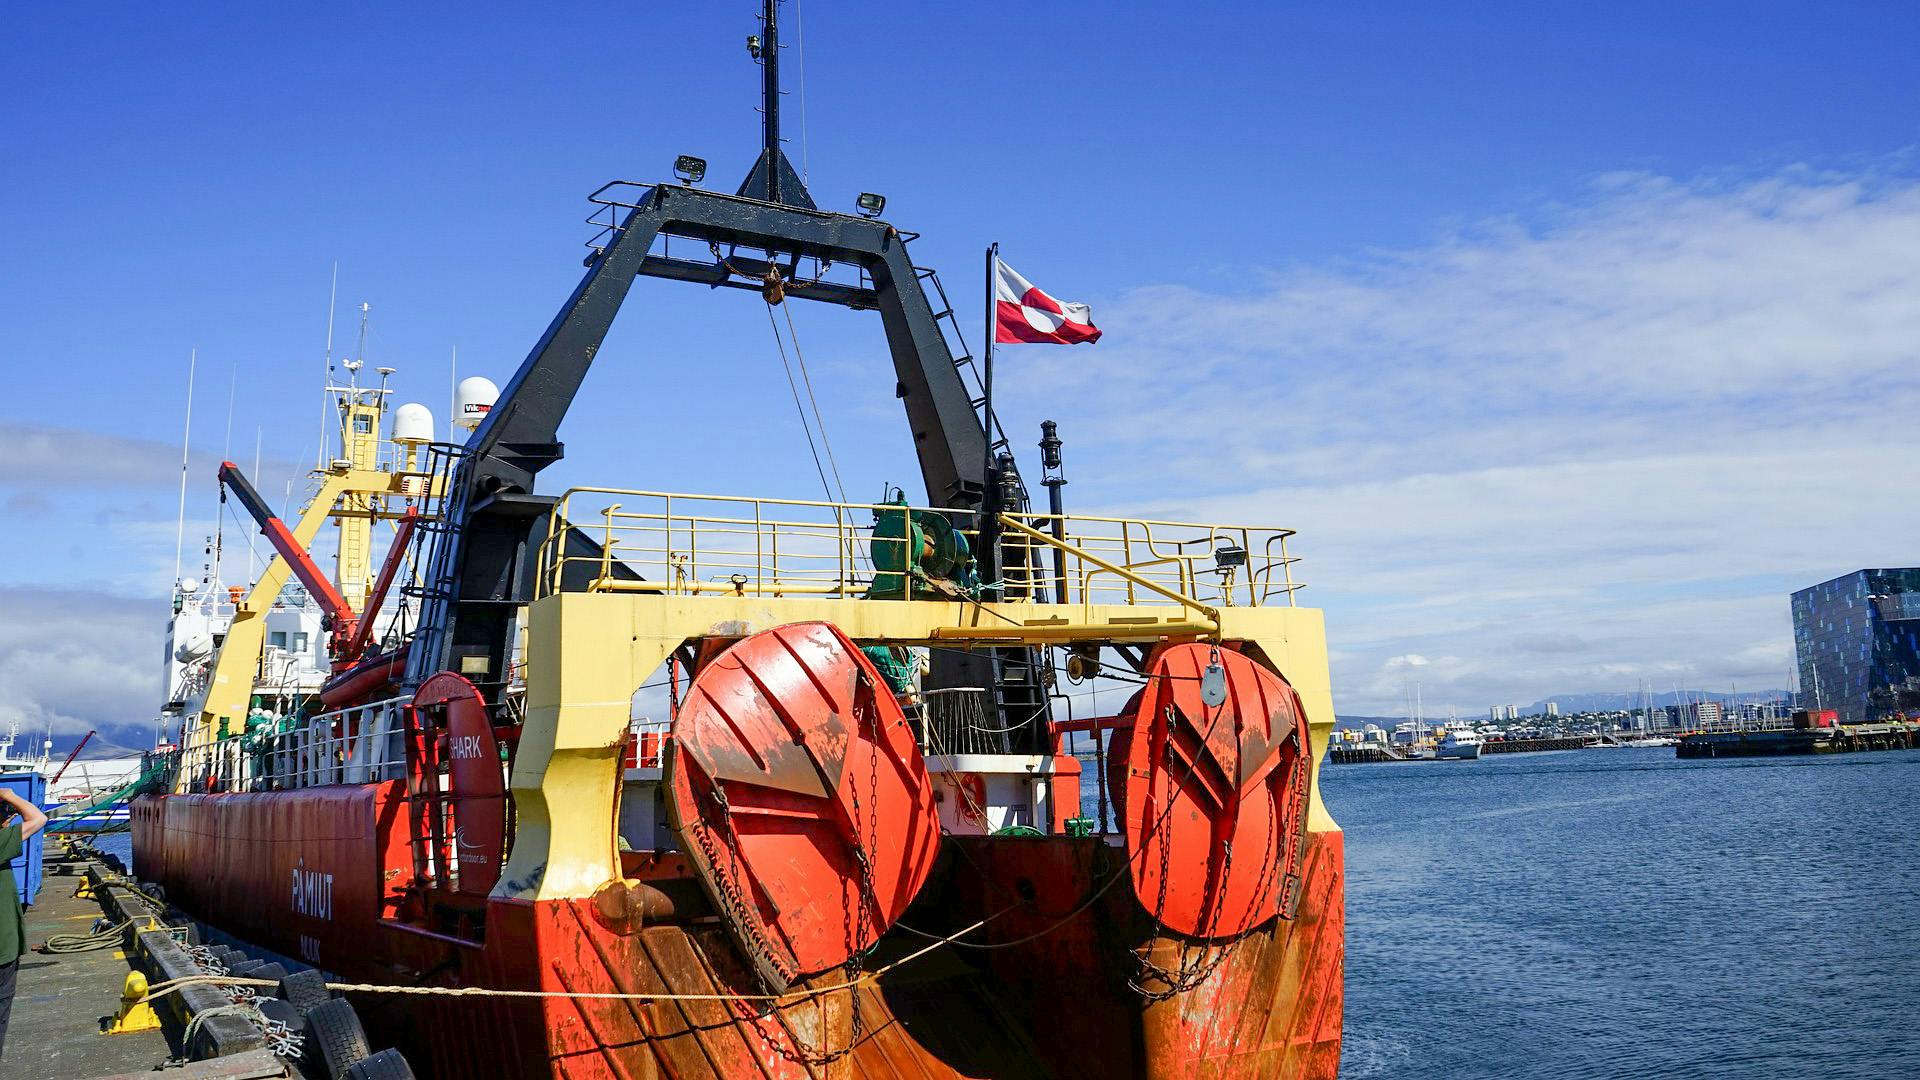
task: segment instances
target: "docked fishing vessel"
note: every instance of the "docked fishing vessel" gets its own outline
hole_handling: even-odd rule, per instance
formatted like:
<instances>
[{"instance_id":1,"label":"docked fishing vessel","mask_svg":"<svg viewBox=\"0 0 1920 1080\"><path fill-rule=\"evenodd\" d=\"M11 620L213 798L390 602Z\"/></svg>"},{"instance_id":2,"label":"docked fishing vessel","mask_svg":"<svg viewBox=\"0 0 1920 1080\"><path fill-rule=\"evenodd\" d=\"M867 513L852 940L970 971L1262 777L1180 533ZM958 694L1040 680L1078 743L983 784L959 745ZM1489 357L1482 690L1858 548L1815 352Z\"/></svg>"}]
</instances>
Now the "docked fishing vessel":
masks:
<instances>
[{"instance_id":1,"label":"docked fishing vessel","mask_svg":"<svg viewBox=\"0 0 1920 1080\"><path fill-rule=\"evenodd\" d=\"M701 188L706 163L682 157L673 183L612 182L590 196L605 219L582 280L501 392L464 397L465 438L436 441L424 411L351 384L335 388L340 447L296 522L283 521L230 463L223 491L256 519L277 556L232 608L156 791L134 801L136 870L201 922L344 980L427 992L353 997L374 1044L398 1047L420 1074L447 1077L1334 1077L1339 1057L1343 944L1342 835L1320 801L1316 767L1334 722L1321 613L1298 605L1289 529L1035 512L940 283L868 195L853 214L820 209L780 149L777 12L769 0L750 48L763 69L763 147L735 194ZM879 314L925 491L876 503L679 493L638 485L541 492L539 474L563 456L559 427L586 378L629 288L641 277L747 291L743 304L821 302ZM267 613L293 576L322 613L327 673L316 689L255 723ZM1071 711L1075 686L1132 693L1110 716ZM636 717L636 693L667 691L665 719ZM311 553L329 523L337 534L331 575ZM1042 465L1057 479L1059 443L1049 434Z\"/></svg>"}]
</instances>

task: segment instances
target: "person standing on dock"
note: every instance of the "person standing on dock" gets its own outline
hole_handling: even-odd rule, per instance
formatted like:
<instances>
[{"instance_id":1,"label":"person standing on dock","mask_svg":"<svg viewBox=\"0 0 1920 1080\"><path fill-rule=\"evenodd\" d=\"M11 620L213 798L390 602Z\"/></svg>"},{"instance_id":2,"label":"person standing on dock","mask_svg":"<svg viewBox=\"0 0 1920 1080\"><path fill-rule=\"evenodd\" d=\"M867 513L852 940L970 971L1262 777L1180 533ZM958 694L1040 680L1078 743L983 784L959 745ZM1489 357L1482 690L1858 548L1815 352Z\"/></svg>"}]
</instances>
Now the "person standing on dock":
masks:
<instances>
[{"instance_id":1,"label":"person standing on dock","mask_svg":"<svg viewBox=\"0 0 1920 1080\"><path fill-rule=\"evenodd\" d=\"M0 800L19 816L0 830L0 1061L4 1061L5 1037L16 987L20 959L26 948L23 913L19 892L10 864L24 852L26 841L43 828L49 819L42 810L10 789L0 786Z\"/></svg>"}]
</instances>

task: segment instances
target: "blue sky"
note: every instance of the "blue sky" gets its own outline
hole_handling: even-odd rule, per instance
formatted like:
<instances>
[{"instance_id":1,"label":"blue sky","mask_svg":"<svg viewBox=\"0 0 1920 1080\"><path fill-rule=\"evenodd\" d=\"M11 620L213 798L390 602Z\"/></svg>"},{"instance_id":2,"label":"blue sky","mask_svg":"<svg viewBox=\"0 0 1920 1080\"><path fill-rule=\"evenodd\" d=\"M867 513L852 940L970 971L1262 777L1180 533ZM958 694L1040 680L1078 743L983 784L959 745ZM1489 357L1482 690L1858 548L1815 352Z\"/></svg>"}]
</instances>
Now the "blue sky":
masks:
<instances>
[{"instance_id":1,"label":"blue sky","mask_svg":"<svg viewBox=\"0 0 1920 1080\"><path fill-rule=\"evenodd\" d=\"M1866 3L884 5L807 0L787 5L788 149L823 204L878 190L955 294L977 343L980 250L991 240L1037 285L1091 304L1108 337L1097 347L1008 351L1003 416L1018 437L1049 415L1063 426L1075 507L1266 519L1297 528L1313 601L1328 608L1341 710L1388 711L1417 678L1430 709L1635 685L1781 685L1790 652L1785 592L1860 565L1912 563L1911 424L1920 323L1920 8ZM68 734L148 716L156 693L187 351L200 349L194 499L210 528L210 461L262 447L269 492L313 452L329 272L340 263L339 342L350 348L357 304L372 305L368 363L399 367L401 392L445 411L448 354L503 383L579 276L585 194L609 178L659 179L676 152L708 157L714 186L732 188L755 150L756 71L742 49L755 5L549 5L537 15L473 5L286 10L250 5L35 7L13 12L0 54L0 353L12 391L0 400L0 440L16 461L1 482L0 714ZM636 289L573 419L558 481L789 495L816 489L758 302L658 282ZM876 324L844 312L795 312L855 499L913 470Z\"/></svg>"}]
</instances>

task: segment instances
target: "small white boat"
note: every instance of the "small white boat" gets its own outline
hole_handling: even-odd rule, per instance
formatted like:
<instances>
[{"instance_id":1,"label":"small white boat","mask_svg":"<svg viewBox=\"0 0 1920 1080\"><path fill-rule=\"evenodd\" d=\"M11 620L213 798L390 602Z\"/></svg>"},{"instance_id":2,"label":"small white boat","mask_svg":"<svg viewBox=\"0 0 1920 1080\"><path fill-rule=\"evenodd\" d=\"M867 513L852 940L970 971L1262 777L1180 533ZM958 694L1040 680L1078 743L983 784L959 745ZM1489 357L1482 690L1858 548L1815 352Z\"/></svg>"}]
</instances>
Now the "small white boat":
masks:
<instances>
[{"instance_id":1,"label":"small white boat","mask_svg":"<svg viewBox=\"0 0 1920 1080\"><path fill-rule=\"evenodd\" d=\"M1478 732L1467 729L1450 729L1435 748L1434 757L1440 760L1476 760L1481 758L1484 740Z\"/></svg>"},{"instance_id":2,"label":"small white boat","mask_svg":"<svg viewBox=\"0 0 1920 1080\"><path fill-rule=\"evenodd\" d=\"M1679 739L1668 736L1647 736L1623 741L1620 745L1631 748L1672 747L1678 745Z\"/></svg>"}]
</instances>

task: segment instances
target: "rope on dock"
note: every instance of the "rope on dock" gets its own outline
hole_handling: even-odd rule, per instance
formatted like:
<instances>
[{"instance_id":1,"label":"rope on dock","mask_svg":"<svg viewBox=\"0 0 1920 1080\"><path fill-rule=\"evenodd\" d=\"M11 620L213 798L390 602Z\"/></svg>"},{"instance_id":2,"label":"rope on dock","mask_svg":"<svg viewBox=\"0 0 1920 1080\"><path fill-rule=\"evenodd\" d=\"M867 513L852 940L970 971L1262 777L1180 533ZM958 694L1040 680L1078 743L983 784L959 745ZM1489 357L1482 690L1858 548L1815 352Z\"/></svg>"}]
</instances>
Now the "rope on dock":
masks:
<instances>
[{"instance_id":1,"label":"rope on dock","mask_svg":"<svg viewBox=\"0 0 1920 1080\"><path fill-rule=\"evenodd\" d=\"M872 983L905 964L982 927L1015 908L1017 903L937 940L897 960L855 978L830 985L778 994L722 994L588 992L502 989L472 986L449 987L337 982L324 983L328 990L346 993L425 995L463 997L653 1001L741 1001L795 1003ZM190 985L209 984L232 987L276 987L278 981L226 975L207 974L182 977L152 985L141 1003L151 1002Z\"/></svg>"},{"instance_id":2,"label":"rope on dock","mask_svg":"<svg viewBox=\"0 0 1920 1080\"><path fill-rule=\"evenodd\" d=\"M135 923L132 918L115 925L84 934L65 934L53 935L48 938L41 951L47 954L63 954L102 950L108 948L122 946L125 942L124 931Z\"/></svg>"}]
</instances>

